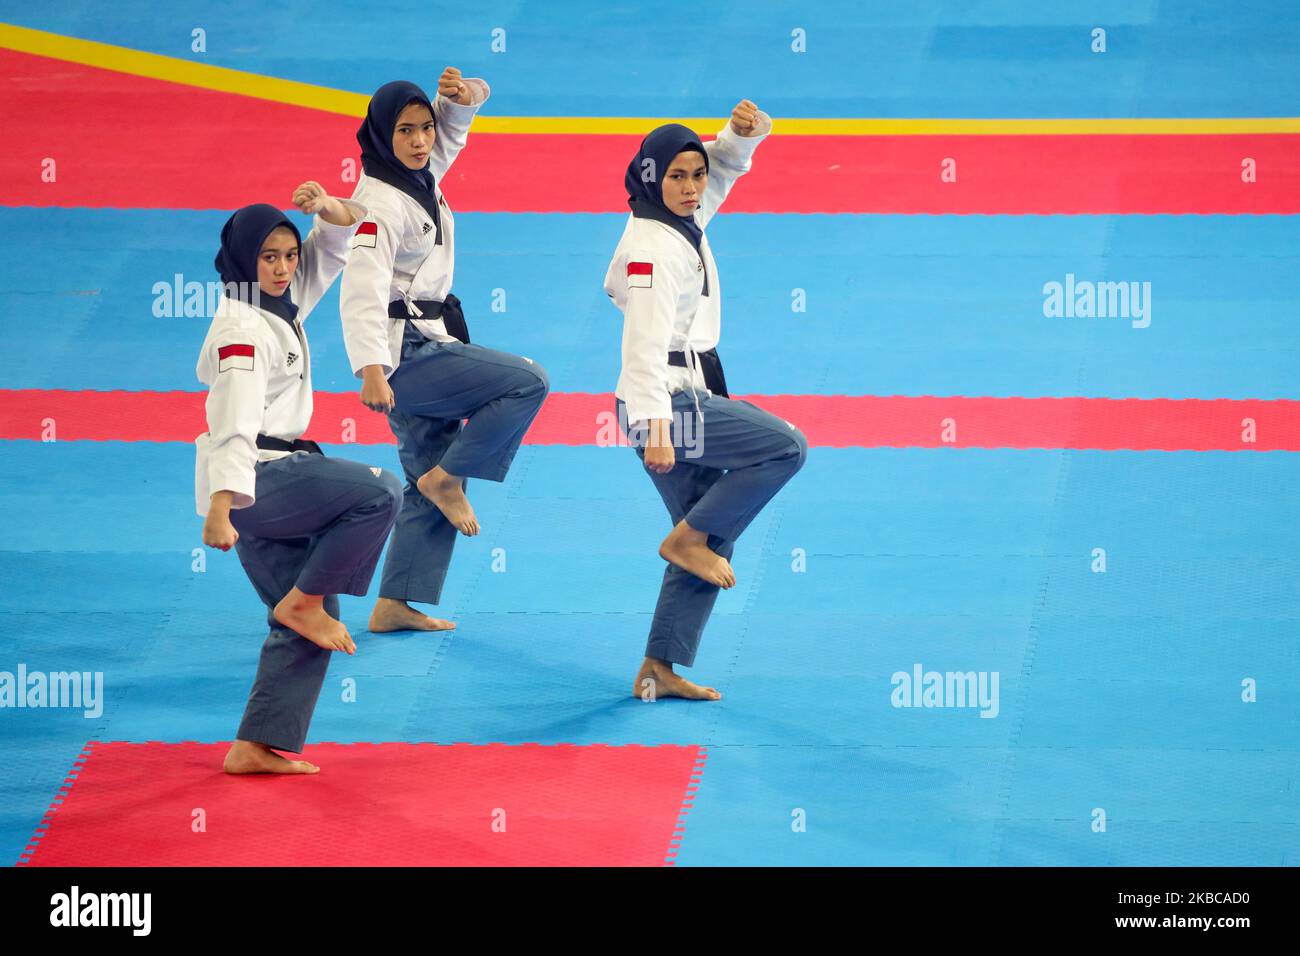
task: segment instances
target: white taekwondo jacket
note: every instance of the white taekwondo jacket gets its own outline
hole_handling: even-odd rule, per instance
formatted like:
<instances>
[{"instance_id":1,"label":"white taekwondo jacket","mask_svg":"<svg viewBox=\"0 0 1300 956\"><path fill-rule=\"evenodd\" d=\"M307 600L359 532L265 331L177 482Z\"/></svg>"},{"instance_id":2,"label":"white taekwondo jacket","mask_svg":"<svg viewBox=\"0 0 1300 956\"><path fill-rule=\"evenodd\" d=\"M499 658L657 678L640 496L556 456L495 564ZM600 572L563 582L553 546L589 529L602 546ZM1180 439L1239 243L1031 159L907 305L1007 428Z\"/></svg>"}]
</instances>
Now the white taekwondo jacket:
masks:
<instances>
[{"instance_id":1,"label":"white taekwondo jacket","mask_svg":"<svg viewBox=\"0 0 1300 956\"><path fill-rule=\"evenodd\" d=\"M665 223L630 215L605 277L605 290L624 317L621 370L615 395L625 402L628 422L671 418L671 394L685 390L707 390L703 376L692 354L716 347L720 338L721 286L706 234L701 240L699 255L686 238ZM759 111L757 136L743 137L735 133L728 122L714 141L704 143L709 159L708 184L693 218L704 229L739 177L750 170L752 153L771 130L771 118ZM687 351L689 368L668 365L668 351ZM709 296L701 295L708 275Z\"/></svg>"},{"instance_id":2,"label":"white taekwondo jacket","mask_svg":"<svg viewBox=\"0 0 1300 956\"><path fill-rule=\"evenodd\" d=\"M404 192L384 182L361 175L352 198L368 207L369 214L354 238L341 285L340 309L346 350L353 370L359 377L366 366L380 365L388 376L399 366L405 322L389 318L388 303L404 299L410 315L418 315L414 300L443 300L452 288L454 269L454 219L439 184L466 143L472 118L491 93L488 84L481 79L466 78L473 102L464 107L439 94L433 102L436 132L428 169L433 174L442 230L442 245L436 244L437 232L424 208ZM444 342L455 341L437 315L413 323L426 338Z\"/></svg>"},{"instance_id":3,"label":"white taekwondo jacket","mask_svg":"<svg viewBox=\"0 0 1300 956\"><path fill-rule=\"evenodd\" d=\"M255 500L255 463L285 456L288 452L257 449L256 440L258 433L290 441L300 438L310 422L313 408L310 355L303 324L343 268L356 223L346 227L331 225L316 215L313 227L301 246L298 264L290 284L290 294L299 311L292 323L275 314L223 295L202 347L196 368L197 378L209 388L206 404L208 431L196 438L195 501L197 514L206 516L213 492L225 490L234 492L233 508L251 507ZM367 215L366 207L352 201L346 201L358 223Z\"/></svg>"}]
</instances>

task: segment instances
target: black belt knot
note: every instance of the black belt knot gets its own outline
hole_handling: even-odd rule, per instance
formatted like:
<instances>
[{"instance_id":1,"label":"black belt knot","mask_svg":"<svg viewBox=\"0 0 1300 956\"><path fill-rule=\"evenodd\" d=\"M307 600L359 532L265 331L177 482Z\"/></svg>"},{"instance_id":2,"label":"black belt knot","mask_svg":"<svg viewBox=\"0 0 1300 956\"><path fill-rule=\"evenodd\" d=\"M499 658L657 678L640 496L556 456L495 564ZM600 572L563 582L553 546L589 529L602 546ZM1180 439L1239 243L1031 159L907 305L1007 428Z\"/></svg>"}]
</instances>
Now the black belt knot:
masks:
<instances>
[{"instance_id":1,"label":"black belt knot","mask_svg":"<svg viewBox=\"0 0 1300 956\"><path fill-rule=\"evenodd\" d=\"M449 334L465 344L470 344L470 337L460 301L455 295L448 294L443 301L431 300L412 300L413 304L419 309L422 315L417 317L410 314L405 300L395 300L389 303L388 314L390 318L412 321L418 318L431 320L441 317Z\"/></svg>"},{"instance_id":2,"label":"black belt knot","mask_svg":"<svg viewBox=\"0 0 1300 956\"><path fill-rule=\"evenodd\" d=\"M699 366L704 377L706 386L711 393L723 397L729 397L721 362L715 347L706 351L696 353ZM668 356L669 365L686 368L690 368L685 351L669 351Z\"/></svg>"}]
</instances>

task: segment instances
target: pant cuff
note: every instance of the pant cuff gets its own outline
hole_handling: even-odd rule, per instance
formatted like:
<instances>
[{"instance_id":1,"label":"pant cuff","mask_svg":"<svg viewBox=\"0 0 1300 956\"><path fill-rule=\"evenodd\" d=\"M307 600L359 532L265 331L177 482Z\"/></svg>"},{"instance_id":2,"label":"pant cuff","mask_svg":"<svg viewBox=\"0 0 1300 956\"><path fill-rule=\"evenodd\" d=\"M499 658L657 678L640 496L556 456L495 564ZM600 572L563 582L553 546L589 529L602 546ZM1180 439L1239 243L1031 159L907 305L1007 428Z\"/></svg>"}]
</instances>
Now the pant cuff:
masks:
<instances>
[{"instance_id":1,"label":"pant cuff","mask_svg":"<svg viewBox=\"0 0 1300 956\"><path fill-rule=\"evenodd\" d=\"M445 459L439 463L448 474L464 478L482 479L499 483L503 482L509 471L509 464L504 466L485 464L474 464L462 465L453 460L450 463Z\"/></svg>"},{"instance_id":2,"label":"pant cuff","mask_svg":"<svg viewBox=\"0 0 1300 956\"><path fill-rule=\"evenodd\" d=\"M318 574L320 575L305 576L296 583L297 588L307 594L318 595L332 595L345 594L357 596L365 596L369 588L369 577L363 582L357 581L355 575L347 576L339 574Z\"/></svg>"},{"instance_id":3,"label":"pant cuff","mask_svg":"<svg viewBox=\"0 0 1300 956\"><path fill-rule=\"evenodd\" d=\"M436 605L440 603L442 588L440 584L437 588L403 587L381 587L378 597L386 599L407 602L412 602Z\"/></svg>"},{"instance_id":4,"label":"pant cuff","mask_svg":"<svg viewBox=\"0 0 1300 956\"><path fill-rule=\"evenodd\" d=\"M683 648L680 644L652 639L647 645L645 656L666 661L672 664L687 667L693 666L696 654L692 651Z\"/></svg>"},{"instance_id":5,"label":"pant cuff","mask_svg":"<svg viewBox=\"0 0 1300 956\"><path fill-rule=\"evenodd\" d=\"M735 526L740 522L734 520L727 524L707 516L698 517L692 512L688 512L684 519L692 529L703 532L710 536L728 540L733 539Z\"/></svg>"},{"instance_id":6,"label":"pant cuff","mask_svg":"<svg viewBox=\"0 0 1300 956\"><path fill-rule=\"evenodd\" d=\"M275 750L283 750L295 753L301 753L305 744L305 735L295 738L246 730L245 726L242 722L237 734L237 739L260 744Z\"/></svg>"}]
</instances>

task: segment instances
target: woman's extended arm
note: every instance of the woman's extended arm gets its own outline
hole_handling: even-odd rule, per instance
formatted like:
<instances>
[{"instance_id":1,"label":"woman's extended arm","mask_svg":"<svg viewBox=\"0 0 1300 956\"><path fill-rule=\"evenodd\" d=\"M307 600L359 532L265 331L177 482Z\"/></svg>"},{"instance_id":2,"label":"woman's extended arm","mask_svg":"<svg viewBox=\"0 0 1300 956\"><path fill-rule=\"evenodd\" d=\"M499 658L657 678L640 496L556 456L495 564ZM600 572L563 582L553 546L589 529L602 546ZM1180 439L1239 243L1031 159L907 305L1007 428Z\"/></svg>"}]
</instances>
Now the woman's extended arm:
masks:
<instances>
[{"instance_id":1,"label":"woman's extended arm","mask_svg":"<svg viewBox=\"0 0 1300 956\"><path fill-rule=\"evenodd\" d=\"M433 104L436 122L436 138L430 155L429 170L439 182L466 144L473 116L490 95L490 87L482 79L462 77L458 68L447 67L439 79L439 92Z\"/></svg>"},{"instance_id":2,"label":"woman's extended arm","mask_svg":"<svg viewBox=\"0 0 1300 956\"><path fill-rule=\"evenodd\" d=\"M751 101L743 98L736 106L728 123L713 141L704 144L709 157L709 172L708 183L696 217L701 227L705 226L723 203L736 181L750 169L752 154L772 128L772 119Z\"/></svg>"},{"instance_id":3,"label":"woman's extended arm","mask_svg":"<svg viewBox=\"0 0 1300 956\"><path fill-rule=\"evenodd\" d=\"M354 232L353 226L367 214L365 208L352 200L343 200L328 194L320 184L314 181L307 181L298 186L292 197L293 204L304 213L317 215L317 221L303 242L292 288L294 302L298 305L300 317L304 320L330 287L347 262L348 243Z\"/></svg>"}]
</instances>

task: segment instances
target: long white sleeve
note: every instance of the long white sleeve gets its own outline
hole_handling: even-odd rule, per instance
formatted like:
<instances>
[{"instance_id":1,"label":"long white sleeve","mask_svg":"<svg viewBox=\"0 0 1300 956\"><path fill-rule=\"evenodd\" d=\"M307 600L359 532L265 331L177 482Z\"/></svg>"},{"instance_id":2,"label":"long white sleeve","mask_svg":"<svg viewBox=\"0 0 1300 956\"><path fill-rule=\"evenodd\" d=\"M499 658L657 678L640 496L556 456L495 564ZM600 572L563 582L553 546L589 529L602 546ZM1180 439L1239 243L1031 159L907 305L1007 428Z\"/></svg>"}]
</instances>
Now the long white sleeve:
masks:
<instances>
[{"instance_id":1,"label":"long white sleeve","mask_svg":"<svg viewBox=\"0 0 1300 956\"><path fill-rule=\"evenodd\" d=\"M765 113L759 110L757 123L760 134L748 138L735 133L728 121L714 140L703 144L709 157L709 173L707 186L695 219L701 227L705 226L723 203L736 181L750 169L752 156L758 145L770 132L772 123L770 117Z\"/></svg>"},{"instance_id":2,"label":"long white sleeve","mask_svg":"<svg viewBox=\"0 0 1300 956\"><path fill-rule=\"evenodd\" d=\"M352 200L342 200L354 217L354 222L348 226L340 226L329 223L318 215L314 217L312 229L302 243L298 264L291 287L292 300L298 306L298 318L304 323L311 312L328 290L347 262L349 242L361 221L367 216L367 210L363 205Z\"/></svg>"},{"instance_id":3,"label":"long white sleeve","mask_svg":"<svg viewBox=\"0 0 1300 956\"><path fill-rule=\"evenodd\" d=\"M647 253L628 252L626 272L627 291L622 342L622 371L619 382L629 422L671 418L672 408L667 376L667 354L671 340L679 291L677 278L670 264Z\"/></svg>"},{"instance_id":4,"label":"long white sleeve","mask_svg":"<svg viewBox=\"0 0 1300 956\"><path fill-rule=\"evenodd\" d=\"M233 508L251 507L255 500L255 466L258 460L256 438L262 425L271 360L268 337L253 328L234 328L210 340L208 360L214 371L205 406L208 429L208 486L213 494L224 490L234 492Z\"/></svg>"},{"instance_id":5,"label":"long white sleeve","mask_svg":"<svg viewBox=\"0 0 1300 956\"><path fill-rule=\"evenodd\" d=\"M430 154L430 171L439 183L467 142L468 134L472 120L479 108L490 97L490 88L485 81L475 78L467 78L463 80L469 88L472 100L470 105L461 105L439 94L433 103L436 126L436 139Z\"/></svg>"}]
</instances>

